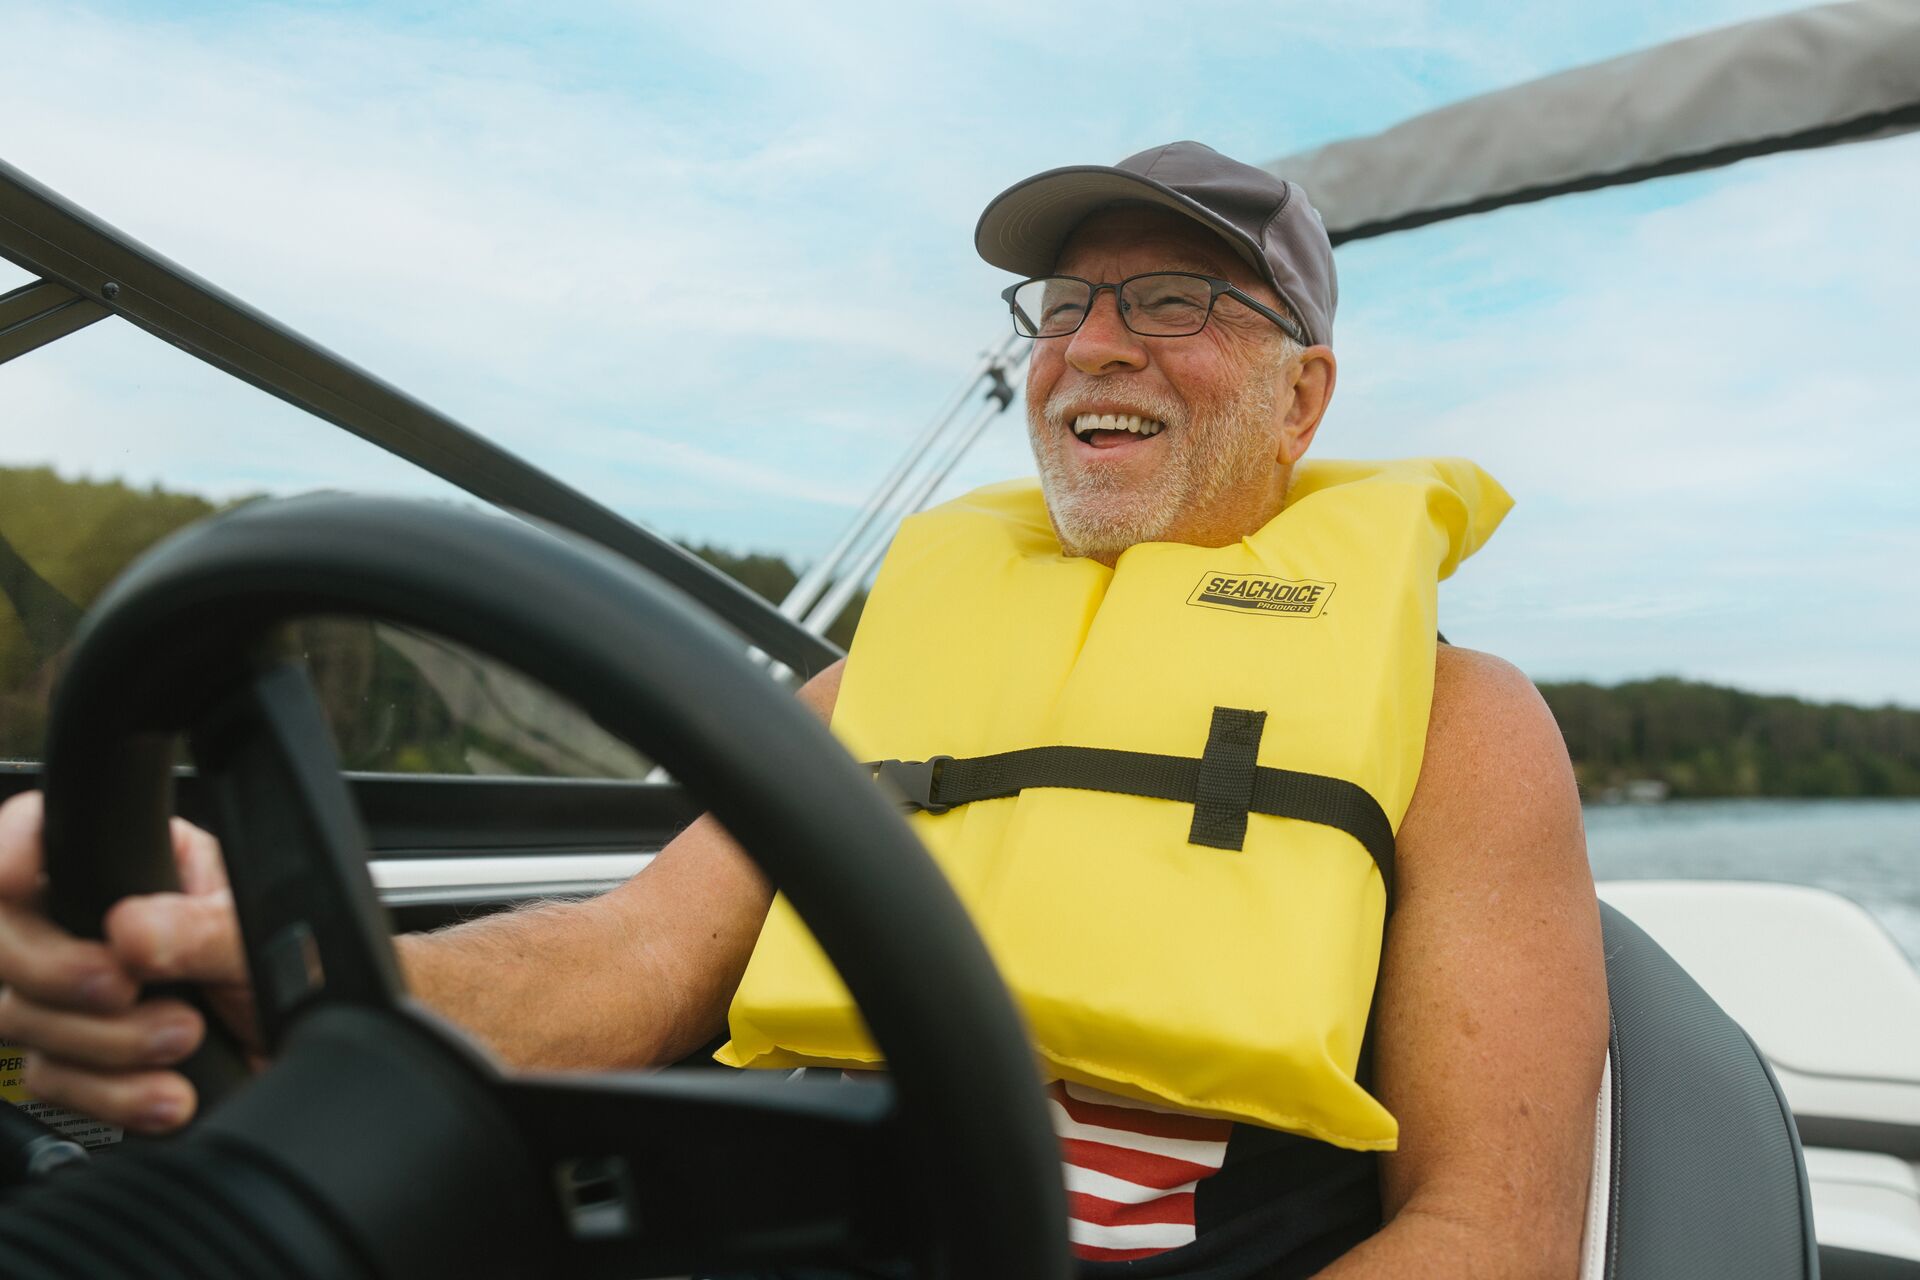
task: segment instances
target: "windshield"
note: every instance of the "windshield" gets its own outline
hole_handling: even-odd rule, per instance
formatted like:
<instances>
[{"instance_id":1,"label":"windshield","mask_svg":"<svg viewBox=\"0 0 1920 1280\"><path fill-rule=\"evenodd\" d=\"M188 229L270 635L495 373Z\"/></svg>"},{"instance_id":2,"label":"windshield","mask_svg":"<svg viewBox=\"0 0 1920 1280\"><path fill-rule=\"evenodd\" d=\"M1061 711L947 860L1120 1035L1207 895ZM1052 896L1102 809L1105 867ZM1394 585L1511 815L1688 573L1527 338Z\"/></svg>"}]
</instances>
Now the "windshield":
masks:
<instances>
[{"instance_id":1,"label":"windshield","mask_svg":"<svg viewBox=\"0 0 1920 1280\"><path fill-rule=\"evenodd\" d=\"M1007 278L972 259L969 231L983 201L1019 176L1191 133L1256 161L1371 130L1463 96L1766 9L1704 6L1453 43L1436 30L1413 64L1343 28L1316 83L1276 95L1267 53L1220 59L1170 48L1191 97L1179 108L1126 103L1091 124L1083 103L1034 100L1041 55L1061 33L1029 30L989 59L987 31L960 17L876 38L850 65L783 18L747 41L686 16L644 33L682 57L690 78L626 85L603 64L551 49L420 73L402 34L371 19L315 18L270 89L224 74L218 104L170 100L149 83L146 113L117 110L111 145L70 130L27 139L9 159L264 309L376 370L615 509L681 541L779 557L790 574L822 554L920 424L1006 321L996 297ZM1501 534L1442 589L1448 639L1503 655L1547 687L1588 792L1590 845L1600 875L1745 875L1829 884L1863 901L1919 955L1920 615L1907 588L1920 538L1909 478L1920 466L1910 305L1920 281L1907 223L1920 201L1920 138L1909 135L1528 205L1340 248L1339 389L1316 455L1466 454L1487 466L1519 499ZM0 369L7 480L127 513L50 536L40 498L0 508L0 529L39 579L79 606L148 529L249 496L329 486L452 498L434 479L109 322ZM227 71L258 65L279 21L255 16L219 38L194 23L139 25L102 51L126 76L114 93L139 93L138 42ZM0 621L7 745L31 757L52 628ZM485 742L412 754L371 728L362 768L603 768ZM1018 407L998 420L930 500L1030 469ZM388 663L422 667L417 637L339 643L375 684ZM659 67L632 26L601 30L607 60ZM136 150L192 172L193 181L139 184ZM47 49L87 48L50 13L34 18ZM65 69L54 59L10 90L51 93ZM505 725L513 696L474 700ZM1294 106L1281 120L1245 108L1278 98ZM423 680L449 708L456 674ZM310 140L297 165L279 145L286 137ZM739 114L700 117L733 94ZM222 136L219 155L182 141Z\"/></svg>"},{"instance_id":2,"label":"windshield","mask_svg":"<svg viewBox=\"0 0 1920 1280\"><path fill-rule=\"evenodd\" d=\"M125 325L99 325L5 368L9 431L0 447L0 586L8 607L0 610L0 760L39 760L57 663L85 609L129 562L165 535L226 508L263 496L327 488L402 493L472 503L455 489L322 422L160 345ZM651 763L604 732L586 715L500 665L439 638L363 619L316 618L289 628L279 643L309 670L345 768L360 771L590 777L644 777ZM100 414L99 396L122 408Z\"/></svg>"}]
</instances>

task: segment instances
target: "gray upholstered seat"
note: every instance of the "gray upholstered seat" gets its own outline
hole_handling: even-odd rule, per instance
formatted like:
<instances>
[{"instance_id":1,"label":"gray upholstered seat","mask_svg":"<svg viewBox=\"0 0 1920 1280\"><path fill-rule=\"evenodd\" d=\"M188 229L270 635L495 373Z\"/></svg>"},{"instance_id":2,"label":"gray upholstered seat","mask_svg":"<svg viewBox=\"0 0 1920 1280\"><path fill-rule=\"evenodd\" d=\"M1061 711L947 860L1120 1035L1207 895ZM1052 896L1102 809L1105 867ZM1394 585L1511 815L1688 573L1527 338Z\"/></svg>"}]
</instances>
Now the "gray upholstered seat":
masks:
<instances>
[{"instance_id":1,"label":"gray upholstered seat","mask_svg":"<svg viewBox=\"0 0 1920 1280\"><path fill-rule=\"evenodd\" d=\"M1608 1067L1598 1108L1594 1177L1582 1275L1613 1280L1814 1280L1819 1271L1805 1164L1790 1110L1766 1061L1740 1027L1641 929L1612 907L1601 904L1613 1026Z\"/></svg>"}]
</instances>

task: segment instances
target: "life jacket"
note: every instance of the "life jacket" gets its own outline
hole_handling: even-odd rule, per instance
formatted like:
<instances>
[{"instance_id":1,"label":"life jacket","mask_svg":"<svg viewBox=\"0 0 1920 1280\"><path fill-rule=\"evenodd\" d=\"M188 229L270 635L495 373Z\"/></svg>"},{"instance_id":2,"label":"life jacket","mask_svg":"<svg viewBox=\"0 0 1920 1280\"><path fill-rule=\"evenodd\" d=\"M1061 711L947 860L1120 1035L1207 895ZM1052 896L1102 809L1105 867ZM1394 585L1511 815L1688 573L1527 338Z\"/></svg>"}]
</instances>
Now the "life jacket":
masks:
<instances>
[{"instance_id":1,"label":"life jacket","mask_svg":"<svg viewBox=\"0 0 1920 1280\"><path fill-rule=\"evenodd\" d=\"M1492 533L1511 503L1494 479L1463 459L1303 464L1284 510L1256 533L1224 548L1146 542L1123 551L1114 568L1062 554L1036 481L991 485L905 521L878 576L850 652L831 727L859 760L891 762L880 773L922 793L910 822L965 903L1020 1007L1048 1075L1141 1100L1290 1131L1361 1151L1393 1148L1398 1124L1353 1078L1371 1006L1389 897L1392 841L1419 777L1433 692L1437 584ZM742 1067L873 1066L881 1059L835 971L785 899L777 897L730 1011L731 1038L719 1060Z\"/></svg>"}]
</instances>

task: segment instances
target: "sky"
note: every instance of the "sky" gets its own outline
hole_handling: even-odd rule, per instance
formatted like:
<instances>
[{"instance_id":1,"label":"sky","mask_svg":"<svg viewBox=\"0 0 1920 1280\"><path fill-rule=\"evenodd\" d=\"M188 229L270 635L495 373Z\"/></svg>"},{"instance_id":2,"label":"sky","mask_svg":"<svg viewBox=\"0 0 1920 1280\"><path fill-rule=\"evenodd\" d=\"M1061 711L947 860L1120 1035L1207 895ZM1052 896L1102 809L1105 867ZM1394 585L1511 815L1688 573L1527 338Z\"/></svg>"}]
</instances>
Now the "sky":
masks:
<instances>
[{"instance_id":1,"label":"sky","mask_svg":"<svg viewBox=\"0 0 1920 1280\"><path fill-rule=\"evenodd\" d=\"M579 4L556 14L497 4L0 3L0 157L196 272L662 534L809 560L819 556L1007 322L996 294L1008 278L973 257L970 231L990 196L1028 174L1191 136L1255 163L1382 128L1449 101L1793 5L1750 0L1547 6L1381 0L1309 3ZM1920 608L1912 599L1920 542L1920 362L1912 359L1920 268L1908 224L1920 201L1920 134L1503 211L1340 249L1339 388L1315 450L1328 457L1460 453L1486 465L1518 499L1502 532L1442 590L1442 624L1452 640L1505 655L1537 679L1683 676L1802 696L1920 705ZM322 488L444 494L431 478L119 324L103 324L0 368L0 462L225 496ZM1018 407L994 422L939 495L1030 470ZM0 292L27 277L0 263Z\"/></svg>"}]
</instances>

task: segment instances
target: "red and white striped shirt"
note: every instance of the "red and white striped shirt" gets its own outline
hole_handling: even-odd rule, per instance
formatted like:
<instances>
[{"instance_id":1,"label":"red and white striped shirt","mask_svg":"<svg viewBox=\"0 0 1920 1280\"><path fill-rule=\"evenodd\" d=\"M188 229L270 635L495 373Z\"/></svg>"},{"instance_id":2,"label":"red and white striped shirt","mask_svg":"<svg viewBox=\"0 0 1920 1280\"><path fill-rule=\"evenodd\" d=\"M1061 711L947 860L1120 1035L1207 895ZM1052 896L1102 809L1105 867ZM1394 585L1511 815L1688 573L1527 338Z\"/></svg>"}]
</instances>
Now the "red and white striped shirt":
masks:
<instances>
[{"instance_id":1,"label":"red and white striped shirt","mask_svg":"<svg viewBox=\"0 0 1920 1280\"><path fill-rule=\"evenodd\" d=\"M1049 1110L1061 1141L1069 1209L1069 1238L1077 1258L1099 1261L1121 1261L1151 1256L1195 1241L1195 1194L1198 1182L1221 1169L1233 1124L1228 1120L1194 1116L1059 1080L1048 1086Z\"/></svg>"},{"instance_id":2,"label":"red and white striped shirt","mask_svg":"<svg viewBox=\"0 0 1920 1280\"><path fill-rule=\"evenodd\" d=\"M1061 1144L1071 1249L1077 1258L1092 1261L1125 1261L1152 1256L1193 1242L1197 1237L1195 1207L1197 1184L1223 1167L1233 1122L1200 1116L1134 1100L1082 1085L1056 1081L1047 1085L1048 1111ZM841 1078L866 1082L882 1075L878 1071L846 1070Z\"/></svg>"}]
</instances>

